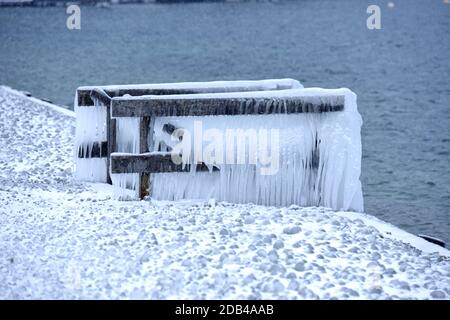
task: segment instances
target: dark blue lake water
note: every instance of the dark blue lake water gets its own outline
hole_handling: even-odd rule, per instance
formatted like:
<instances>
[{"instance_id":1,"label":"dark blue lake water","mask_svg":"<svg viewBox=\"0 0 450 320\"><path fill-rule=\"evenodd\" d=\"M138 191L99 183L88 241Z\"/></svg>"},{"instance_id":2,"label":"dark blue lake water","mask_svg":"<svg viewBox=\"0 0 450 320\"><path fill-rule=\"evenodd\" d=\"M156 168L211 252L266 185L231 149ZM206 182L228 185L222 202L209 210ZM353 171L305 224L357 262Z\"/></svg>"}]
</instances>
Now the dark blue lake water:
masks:
<instances>
[{"instance_id":1,"label":"dark blue lake water","mask_svg":"<svg viewBox=\"0 0 450 320\"><path fill-rule=\"evenodd\" d=\"M389 8L386 1L366 1L362 0L322 1L305 0L274 3L211 3L162 5L120 5L105 9L90 7L81 7L81 31L67 30L65 8L0 8L0 83L67 105L71 104L76 87L80 85L112 84L291 77L299 80L306 86L318 86L327 88L348 87L358 94L359 109L363 117L363 182L366 211L414 233L423 233L440 237L450 243L450 6L441 0L396 0L394 8ZM378 4L381 8L381 30L368 30L366 26L368 4Z\"/></svg>"}]
</instances>

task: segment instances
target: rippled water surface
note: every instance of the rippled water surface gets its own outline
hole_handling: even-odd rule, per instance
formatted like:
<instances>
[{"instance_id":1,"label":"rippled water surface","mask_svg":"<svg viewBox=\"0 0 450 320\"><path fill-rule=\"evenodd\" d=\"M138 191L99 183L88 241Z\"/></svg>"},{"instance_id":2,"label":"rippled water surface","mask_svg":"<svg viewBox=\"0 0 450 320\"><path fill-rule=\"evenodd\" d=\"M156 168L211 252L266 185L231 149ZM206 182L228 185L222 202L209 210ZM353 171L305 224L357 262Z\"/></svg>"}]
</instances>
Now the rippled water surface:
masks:
<instances>
[{"instance_id":1,"label":"rippled water surface","mask_svg":"<svg viewBox=\"0 0 450 320\"><path fill-rule=\"evenodd\" d=\"M358 94L359 109L363 117L363 184L367 212L415 233L423 233L440 237L450 244L450 8L440 0L397 0L393 8L388 8L387 1L321 1L305 0L274 3L231 3L152 5L125 5L108 8L81 7L81 31L69 31L66 26L65 8L0 8L0 83L67 105L71 104L76 86L83 85L110 84L289 77L299 79L305 86L336 87L349 87ZM378 2L382 15L382 30L366 29L367 5Z\"/></svg>"}]
</instances>

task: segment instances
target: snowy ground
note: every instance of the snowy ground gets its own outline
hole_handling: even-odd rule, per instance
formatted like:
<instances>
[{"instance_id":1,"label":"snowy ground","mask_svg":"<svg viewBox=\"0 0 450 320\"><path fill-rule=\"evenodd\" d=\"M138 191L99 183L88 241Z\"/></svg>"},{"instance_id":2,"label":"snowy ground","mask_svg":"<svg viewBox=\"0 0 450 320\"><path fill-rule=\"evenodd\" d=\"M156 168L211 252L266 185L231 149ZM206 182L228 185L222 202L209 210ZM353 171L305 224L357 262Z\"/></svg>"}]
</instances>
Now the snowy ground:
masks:
<instances>
[{"instance_id":1,"label":"snowy ground","mask_svg":"<svg viewBox=\"0 0 450 320\"><path fill-rule=\"evenodd\" d=\"M62 113L53 106L24 97L11 90L0 87L0 299L53 298L150 298L154 299L187 298L245 299L249 298L288 299L340 298L357 299L420 298L450 299L450 252L367 215L333 211L323 208L281 208L208 202L121 202L111 199L111 188L105 185L80 183L72 179L72 139L74 132L74 119L69 112Z\"/></svg>"}]
</instances>

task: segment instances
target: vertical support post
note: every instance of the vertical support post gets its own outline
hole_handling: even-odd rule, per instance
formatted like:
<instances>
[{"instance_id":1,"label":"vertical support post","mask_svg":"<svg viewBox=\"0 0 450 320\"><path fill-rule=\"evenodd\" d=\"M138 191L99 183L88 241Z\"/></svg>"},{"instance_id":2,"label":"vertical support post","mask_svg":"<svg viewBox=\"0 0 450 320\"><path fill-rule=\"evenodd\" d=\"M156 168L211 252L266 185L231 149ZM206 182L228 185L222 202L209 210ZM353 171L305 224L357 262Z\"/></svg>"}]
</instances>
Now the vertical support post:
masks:
<instances>
[{"instance_id":1,"label":"vertical support post","mask_svg":"<svg viewBox=\"0 0 450 320\"><path fill-rule=\"evenodd\" d=\"M153 139L154 117L141 117L139 123L139 153L145 153L149 152L152 148ZM141 173L139 179L139 198L142 200L147 196L151 195L151 178L150 174L146 173Z\"/></svg>"},{"instance_id":2,"label":"vertical support post","mask_svg":"<svg viewBox=\"0 0 450 320\"><path fill-rule=\"evenodd\" d=\"M106 171L107 169L106 175L108 184L112 184L112 182L110 172L110 159L111 153L115 152L116 150L116 119L112 119L111 116L111 108L110 104L106 106L106 125L107 147L107 166Z\"/></svg>"},{"instance_id":3,"label":"vertical support post","mask_svg":"<svg viewBox=\"0 0 450 320\"><path fill-rule=\"evenodd\" d=\"M90 91L89 95L91 99L94 103L94 105L98 105L106 107L106 115L105 124L107 145L106 148L106 154L107 158L106 163L106 183L112 184L110 173L110 156L112 152L115 152L116 134L116 123L115 119L111 119L111 98L103 89L99 88L95 88ZM102 150L100 150L100 154L102 154Z\"/></svg>"}]
</instances>

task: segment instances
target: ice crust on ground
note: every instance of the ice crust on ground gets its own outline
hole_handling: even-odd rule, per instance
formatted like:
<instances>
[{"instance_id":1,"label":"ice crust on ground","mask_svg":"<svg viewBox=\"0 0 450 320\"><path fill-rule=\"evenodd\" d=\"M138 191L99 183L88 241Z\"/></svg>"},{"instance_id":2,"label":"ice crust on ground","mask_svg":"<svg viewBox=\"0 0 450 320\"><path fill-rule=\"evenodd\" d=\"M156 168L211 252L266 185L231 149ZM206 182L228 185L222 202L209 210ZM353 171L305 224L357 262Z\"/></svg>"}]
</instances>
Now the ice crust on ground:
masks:
<instances>
[{"instance_id":1,"label":"ice crust on ground","mask_svg":"<svg viewBox=\"0 0 450 320\"><path fill-rule=\"evenodd\" d=\"M336 212L320 207L276 207L208 201L116 201L111 198L112 186L82 182L74 179L72 170L75 121L72 117L29 99L17 92L0 87L0 271L0 298L5 299L102 299L170 299L319 299L450 299L450 252L371 216L352 212Z\"/></svg>"}]
</instances>

